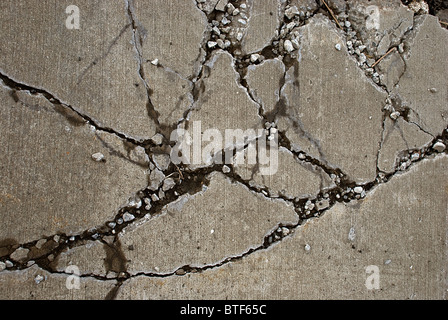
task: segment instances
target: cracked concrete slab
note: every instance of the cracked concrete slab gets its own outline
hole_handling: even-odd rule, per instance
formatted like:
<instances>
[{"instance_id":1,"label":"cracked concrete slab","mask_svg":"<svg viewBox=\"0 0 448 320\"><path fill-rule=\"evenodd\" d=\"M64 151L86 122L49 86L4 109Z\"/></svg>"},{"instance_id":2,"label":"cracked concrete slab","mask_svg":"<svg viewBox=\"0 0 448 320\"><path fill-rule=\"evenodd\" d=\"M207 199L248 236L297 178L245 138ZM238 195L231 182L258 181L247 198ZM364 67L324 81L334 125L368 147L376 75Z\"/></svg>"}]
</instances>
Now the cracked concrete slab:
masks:
<instances>
[{"instance_id":1,"label":"cracked concrete slab","mask_svg":"<svg viewBox=\"0 0 448 320\"><path fill-rule=\"evenodd\" d=\"M128 154L124 149L125 141L109 133L98 132L75 114L61 107L56 108L43 98L7 89L2 87L0 92L2 113L0 141L2 146L8 146L7 152L2 152L0 169L2 178L0 197L1 213L0 217L3 227L0 232L0 239L14 239L18 244L63 232L74 233L103 223L105 219L114 216L116 208L124 205L135 192L146 185L148 162L143 148L135 146ZM104 155L103 161L95 161L91 156L96 153Z\"/></svg>"},{"instance_id":2,"label":"cracked concrete slab","mask_svg":"<svg viewBox=\"0 0 448 320\"><path fill-rule=\"evenodd\" d=\"M68 1L2 1L1 9L2 30L0 38L2 45L2 58L0 62L0 71L11 78L25 84L46 90L74 108L96 120L104 126L137 138L149 138L155 134L155 128L147 114L145 90L143 86L136 86L142 82L138 75L138 65L132 43L132 30L126 15L124 3L111 6L105 2L97 1L94 6L90 1L80 1L76 3L82 12L83 24L81 30L70 30L65 27L65 9L72 3ZM123 105L133 106L123 112Z\"/></svg>"},{"instance_id":3,"label":"cracked concrete slab","mask_svg":"<svg viewBox=\"0 0 448 320\"><path fill-rule=\"evenodd\" d=\"M443 20L446 7L439 1L410 3L406 1L222 0L157 1L123 0L116 3L78 1L75 5L66 1L1 1L0 96L0 144L3 148L0 158L0 299L447 299L447 179L448 151L446 55L447 31ZM176 161L189 155L191 162ZM179 131L191 139L180 140Z\"/></svg>"},{"instance_id":4,"label":"cracked concrete slab","mask_svg":"<svg viewBox=\"0 0 448 320\"><path fill-rule=\"evenodd\" d=\"M193 269L220 263L230 256L238 256L257 246L272 229L276 229L279 224L293 224L297 222L298 218L291 205L278 200L269 200L260 195L253 194L242 185L233 184L219 172L210 177L210 184L199 194L183 196L162 210L161 215L150 220L129 230L125 229L120 237L125 255L129 261L127 271L134 275L140 272L165 274L174 272L186 265Z\"/></svg>"},{"instance_id":5,"label":"cracked concrete slab","mask_svg":"<svg viewBox=\"0 0 448 320\"><path fill-rule=\"evenodd\" d=\"M136 21L135 21L142 52L143 62L158 59L161 64L179 73L185 78L195 75L200 65L200 58L206 55L200 51L206 29L207 21L205 14L196 8L195 1L187 1L177 0L168 2L161 0L148 2L137 0L129 1L133 6Z\"/></svg>"},{"instance_id":6,"label":"cracked concrete slab","mask_svg":"<svg viewBox=\"0 0 448 320\"><path fill-rule=\"evenodd\" d=\"M284 91L286 103L284 114L291 120L293 129L287 131L287 136L298 149L307 151L314 157L326 162L330 165L339 167L353 179L359 182L372 180L376 174L376 156L381 136L381 126L382 110L387 96L386 92L377 87L362 74L356 63L348 54L344 45L340 51L335 49L335 45L344 43L342 36L323 16L311 18L310 23L300 28L301 36L301 54L293 72L293 80L287 82Z\"/></svg>"},{"instance_id":7,"label":"cracked concrete slab","mask_svg":"<svg viewBox=\"0 0 448 320\"><path fill-rule=\"evenodd\" d=\"M277 30L280 22L279 19L279 2L275 0L250 0L249 3L250 10L249 19L247 23L247 29L242 42L242 49L243 53L248 54L260 51L269 44L274 36L275 30Z\"/></svg>"},{"instance_id":8,"label":"cracked concrete slab","mask_svg":"<svg viewBox=\"0 0 448 320\"><path fill-rule=\"evenodd\" d=\"M122 286L117 299L204 299L212 296L217 299L282 299L286 297L293 299L442 299L447 291L446 276L447 270L446 239L447 177L445 168L448 164L448 157L443 156L425 161L405 174L395 176L391 181L378 187L361 202L338 204L320 218L311 220L297 229L293 235L265 251L259 251L234 263L215 269L206 270L201 273L162 279L141 276L133 278ZM370 290L366 288L366 266L377 265L379 269L380 290Z\"/></svg>"},{"instance_id":9,"label":"cracked concrete slab","mask_svg":"<svg viewBox=\"0 0 448 320\"><path fill-rule=\"evenodd\" d=\"M400 44L405 33L412 29L414 12L406 6L402 4L400 0L386 1L382 1L376 0L372 1L362 0L350 1L348 11L349 21L353 24L353 28L357 31L364 44L368 53L378 58L382 56L393 46Z\"/></svg>"},{"instance_id":10,"label":"cracked concrete slab","mask_svg":"<svg viewBox=\"0 0 448 320\"><path fill-rule=\"evenodd\" d=\"M15 299L26 300L96 300L104 298L104 293L112 290L115 284L114 281L103 281L91 278L79 278L79 289L68 290L66 286L67 282L71 283L73 281L67 277L71 275L53 274L41 269L35 265L26 270L16 271L3 274L0 278L0 284L2 288L0 295L0 299L5 300Z\"/></svg>"},{"instance_id":11,"label":"cracked concrete slab","mask_svg":"<svg viewBox=\"0 0 448 320\"><path fill-rule=\"evenodd\" d=\"M406 65L406 69L399 82L399 87L396 91L402 98L408 107L412 110L410 119L416 123L425 130L433 135L439 134L448 125L448 88L446 84L448 81L448 65L445 63L440 63L440 57L445 57L448 53L448 49L446 45L448 38L448 31L441 27L436 17L429 15L424 15L416 18L414 29L405 40L406 45L409 49L404 53L404 60Z\"/></svg>"},{"instance_id":12,"label":"cracked concrete slab","mask_svg":"<svg viewBox=\"0 0 448 320\"><path fill-rule=\"evenodd\" d=\"M245 78L248 84L251 89L250 93L262 107L265 114L272 112L280 99L280 92L281 84L283 80L285 72L285 67L281 60L276 58L274 59L269 59L258 65L253 65L248 67L247 74Z\"/></svg>"},{"instance_id":13,"label":"cracked concrete slab","mask_svg":"<svg viewBox=\"0 0 448 320\"><path fill-rule=\"evenodd\" d=\"M385 121L385 128L384 132L378 160L378 167L381 171L389 173L394 171L403 159L401 158L406 158L405 164L410 161L414 161L420 159L420 149L433 140L432 136L420 130L416 125L406 122L401 118L396 121L386 118Z\"/></svg>"},{"instance_id":14,"label":"cracked concrete slab","mask_svg":"<svg viewBox=\"0 0 448 320\"><path fill-rule=\"evenodd\" d=\"M275 197L283 196L289 199L300 198L304 198L316 195L322 190L328 189L334 185L329 177L322 169L307 162L302 162L298 159L294 157L293 153L281 147L278 154L278 168L276 174L270 175L262 175L258 169L258 165L250 164L247 160L243 162L245 164L235 166L235 172L241 176L245 180L249 181L250 185L260 188L266 188L270 191L270 196ZM241 152L236 154L242 156L246 155Z\"/></svg>"}]
</instances>

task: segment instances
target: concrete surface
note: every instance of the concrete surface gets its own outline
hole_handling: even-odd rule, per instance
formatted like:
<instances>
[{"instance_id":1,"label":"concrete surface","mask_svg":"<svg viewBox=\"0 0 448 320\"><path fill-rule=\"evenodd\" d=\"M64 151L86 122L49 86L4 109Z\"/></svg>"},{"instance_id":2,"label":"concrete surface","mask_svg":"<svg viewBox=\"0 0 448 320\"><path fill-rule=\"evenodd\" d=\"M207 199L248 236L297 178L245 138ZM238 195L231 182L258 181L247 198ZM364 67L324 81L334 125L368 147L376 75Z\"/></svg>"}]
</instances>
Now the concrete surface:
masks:
<instances>
[{"instance_id":1,"label":"concrete surface","mask_svg":"<svg viewBox=\"0 0 448 320\"><path fill-rule=\"evenodd\" d=\"M435 1L374 1L254 0L116 1L5 1L0 2L0 146L0 299L447 299L448 295L448 150L447 8ZM206 148L212 153L197 163L174 162L172 157L175 150L193 158ZM218 141L228 129L256 133L237 141ZM178 128L193 139L179 145L172 135ZM269 154L269 171L264 170L263 154ZM224 162L214 161L227 152Z\"/></svg>"}]
</instances>

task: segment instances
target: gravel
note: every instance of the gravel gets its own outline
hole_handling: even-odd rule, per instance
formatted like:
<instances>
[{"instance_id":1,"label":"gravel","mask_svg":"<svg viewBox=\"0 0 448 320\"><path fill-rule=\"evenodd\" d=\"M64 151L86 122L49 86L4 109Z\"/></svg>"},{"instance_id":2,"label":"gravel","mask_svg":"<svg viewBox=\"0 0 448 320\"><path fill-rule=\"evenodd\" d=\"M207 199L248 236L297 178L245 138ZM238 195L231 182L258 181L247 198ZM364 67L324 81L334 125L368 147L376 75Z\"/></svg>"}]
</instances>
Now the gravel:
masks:
<instances>
[{"instance_id":1,"label":"gravel","mask_svg":"<svg viewBox=\"0 0 448 320\"><path fill-rule=\"evenodd\" d=\"M134 220L135 218L135 216L127 212L126 211L123 215L123 221L125 222L129 222Z\"/></svg>"},{"instance_id":2,"label":"gravel","mask_svg":"<svg viewBox=\"0 0 448 320\"><path fill-rule=\"evenodd\" d=\"M446 145L443 142L439 141L435 143L432 148L436 151L438 152L442 152L446 149Z\"/></svg>"},{"instance_id":3,"label":"gravel","mask_svg":"<svg viewBox=\"0 0 448 320\"><path fill-rule=\"evenodd\" d=\"M98 152L98 153L91 154L93 155L91 156L94 161L99 162L103 161L105 157L104 156L103 154Z\"/></svg>"}]
</instances>

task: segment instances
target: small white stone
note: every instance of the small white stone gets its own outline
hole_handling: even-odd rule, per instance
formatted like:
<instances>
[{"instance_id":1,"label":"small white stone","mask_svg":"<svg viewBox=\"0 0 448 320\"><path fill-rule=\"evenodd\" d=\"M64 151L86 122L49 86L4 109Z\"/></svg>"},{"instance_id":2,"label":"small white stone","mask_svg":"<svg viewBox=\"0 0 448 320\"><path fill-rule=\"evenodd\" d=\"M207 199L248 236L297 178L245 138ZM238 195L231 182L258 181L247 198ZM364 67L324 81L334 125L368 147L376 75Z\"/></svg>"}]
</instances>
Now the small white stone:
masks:
<instances>
[{"instance_id":1,"label":"small white stone","mask_svg":"<svg viewBox=\"0 0 448 320\"><path fill-rule=\"evenodd\" d=\"M6 264L5 263L0 261L0 272L6 269Z\"/></svg>"},{"instance_id":2,"label":"small white stone","mask_svg":"<svg viewBox=\"0 0 448 320\"><path fill-rule=\"evenodd\" d=\"M296 6L291 6L291 7L285 10L285 15L288 19L292 19L294 16L299 14L299 12Z\"/></svg>"},{"instance_id":3,"label":"small white stone","mask_svg":"<svg viewBox=\"0 0 448 320\"><path fill-rule=\"evenodd\" d=\"M165 178L162 188L163 191L167 191L173 188L176 184L174 180L175 179L169 178L167 178L166 180Z\"/></svg>"},{"instance_id":4,"label":"small white stone","mask_svg":"<svg viewBox=\"0 0 448 320\"><path fill-rule=\"evenodd\" d=\"M38 284L45 280L44 276L40 275L36 275L36 277L34 279L35 283Z\"/></svg>"},{"instance_id":5,"label":"small white stone","mask_svg":"<svg viewBox=\"0 0 448 320\"><path fill-rule=\"evenodd\" d=\"M155 134L157 135L154 135L151 139L155 144L160 145L163 143L163 137L164 139L163 135L159 134Z\"/></svg>"},{"instance_id":6,"label":"small white stone","mask_svg":"<svg viewBox=\"0 0 448 320\"><path fill-rule=\"evenodd\" d=\"M400 114L400 112L396 111L395 111L390 114L390 118L393 120L397 120L399 118Z\"/></svg>"},{"instance_id":7,"label":"small white stone","mask_svg":"<svg viewBox=\"0 0 448 320\"><path fill-rule=\"evenodd\" d=\"M384 262L385 265L389 265L391 262L391 260L389 259Z\"/></svg>"},{"instance_id":8,"label":"small white stone","mask_svg":"<svg viewBox=\"0 0 448 320\"><path fill-rule=\"evenodd\" d=\"M98 152L98 153L91 154L93 155L91 156L93 160L96 160L94 161L99 162L103 160L104 159L104 155L103 154Z\"/></svg>"},{"instance_id":9,"label":"small white stone","mask_svg":"<svg viewBox=\"0 0 448 320\"><path fill-rule=\"evenodd\" d=\"M354 227L351 227L349 231L348 237L349 241L354 241L356 237L356 235Z\"/></svg>"},{"instance_id":10,"label":"small white stone","mask_svg":"<svg viewBox=\"0 0 448 320\"><path fill-rule=\"evenodd\" d=\"M251 62L254 63L258 61L260 57L260 55L258 54L251 54L250 59Z\"/></svg>"},{"instance_id":11,"label":"small white stone","mask_svg":"<svg viewBox=\"0 0 448 320\"><path fill-rule=\"evenodd\" d=\"M364 191L363 187L359 186L355 187L353 190L355 193L360 194Z\"/></svg>"},{"instance_id":12,"label":"small white stone","mask_svg":"<svg viewBox=\"0 0 448 320\"><path fill-rule=\"evenodd\" d=\"M293 51L294 49L292 42L289 40L285 40L284 45L284 49L289 53Z\"/></svg>"},{"instance_id":13,"label":"small white stone","mask_svg":"<svg viewBox=\"0 0 448 320\"><path fill-rule=\"evenodd\" d=\"M212 48L216 47L217 43L218 42L212 41L208 41L207 46L208 44L208 48Z\"/></svg>"},{"instance_id":14,"label":"small white stone","mask_svg":"<svg viewBox=\"0 0 448 320\"><path fill-rule=\"evenodd\" d=\"M436 151L438 152L442 152L444 151L446 147L445 144L439 141L435 143L432 148Z\"/></svg>"},{"instance_id":15,"label":"small white stone","mask_svg":"<svg viewBox=\"0 0 448 320\"><path fill-rule=\"evenodd\" d=\"M338 42L335 46L336 50L340 51L342 48L341 44L339 43Z\"/></svg>"},{"instance_id":16,"label":"small white stone","mask_svg":"<svg viewBox=\"0 0 448 320\"><path fill-rule=\"evenodd\" d=\"M241 24L246 25L247 23L247 21L243 19L238 19L238 22Z\"/></svg>"},{"instance_id":17,"label":"small white stone","mask_svg":"<svg viewBox=\"0 0 448 320\"><path fill-rule=\"evenodd\" d=\"M310 245L308 244L306 244L304 248L305 250L305 251L309 252L311 249Z\"/></svg>"},{"instance_id":18,"label":"small white stone","mask_svg":"<svg viewBox=\"0 0 448 320\"><path fill-rule=\"evenodd\" d=\"M417 152L416 152L412 154L411 157L411 161L416 161L420 158L420 154Z\"/></svg>"},{"instance_id":19,"label":"small white stone","mask_svg":"<svg viewBox=\"0 0 448 320\"><path fill-rule=\"evenodd\" d=\"M159 61L157 58L151 61L151 63L152 65L157 66L158 66L159 62Z\"/></svg>"},{"instance_id":20,"label":"small white stone","mask_svg":"<svg viewBox=\"0 0 448 320\"><path fill-rule=\"evenodd\" d=\"M11 259L15 260L16 261L22 261L26 259L29 252L29 249L24 248L20 247L17 249L10 255Z\"/></svg>"},{"instance_id":21,"label":"small white stone","mask_svg":"<svg viewBox=\"0 0 448 320\"><path fill-rule=\"evenodd\" d=\"M123 221L125 222L129 222L135 219L135 216L127 212L123 214Z\"/></svg>"},{"instance_id":22,"label":"small white stone","mask_svg":"<svg viewBox=\"0 0 448 320\"><path fill-rule=\"evenodd\" d=\"M225 164L222 168L222 172L226 174L229 173L230 173L231 169L226 165Z\"/></svg>"}]
</instances>

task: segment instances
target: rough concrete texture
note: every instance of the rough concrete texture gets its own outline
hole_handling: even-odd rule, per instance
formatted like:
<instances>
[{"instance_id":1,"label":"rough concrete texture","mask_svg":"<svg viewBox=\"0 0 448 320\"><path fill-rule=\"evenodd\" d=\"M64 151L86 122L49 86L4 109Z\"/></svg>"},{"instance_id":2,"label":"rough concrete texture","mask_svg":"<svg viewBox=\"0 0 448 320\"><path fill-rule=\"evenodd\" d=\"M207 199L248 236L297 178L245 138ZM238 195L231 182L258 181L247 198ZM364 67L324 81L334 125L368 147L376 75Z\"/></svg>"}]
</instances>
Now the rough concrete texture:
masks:
<instances>
[{"instance_id":1,"label":"rough concrete texture","mask_svg":"<svg viewBox=\"0 0 448 320\"><path fill-rule=\"evenodd\" d=\"M0 146L0 286L0 299L447 299L448 167L447 7L438 1L242 0L117 1L7 1L0 2ZM191 138L181 142L174 137L180 132Z\"/></svg>"}]
</instances>

